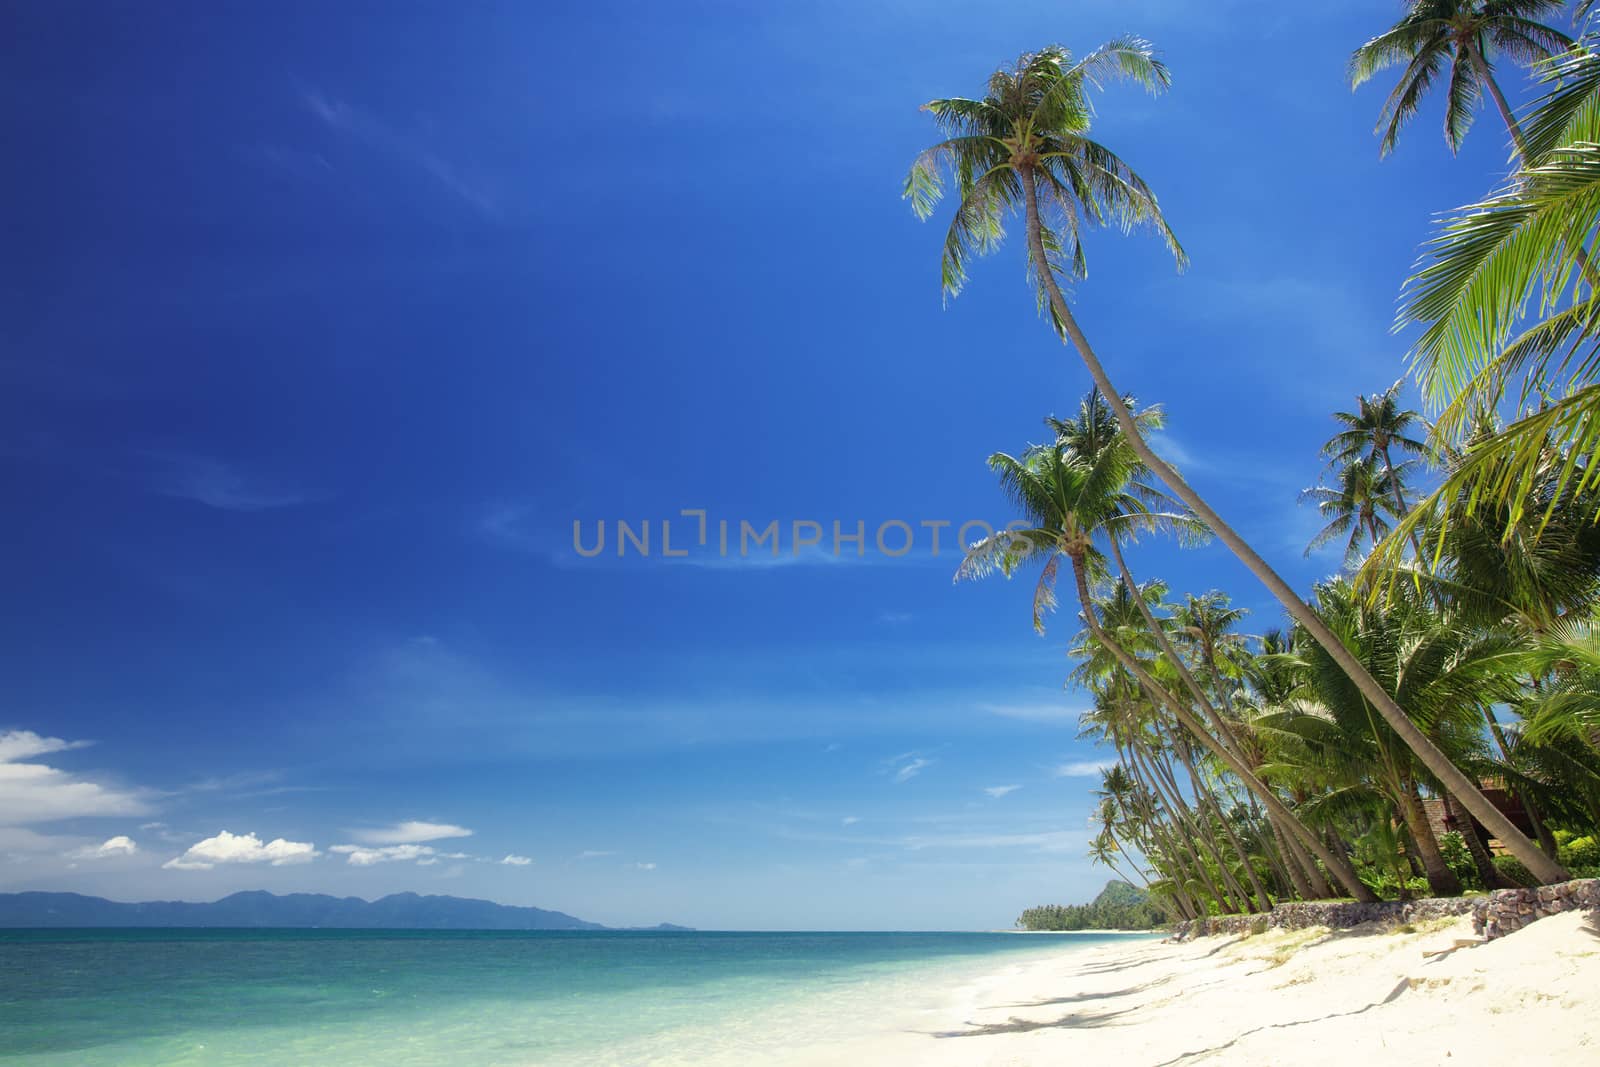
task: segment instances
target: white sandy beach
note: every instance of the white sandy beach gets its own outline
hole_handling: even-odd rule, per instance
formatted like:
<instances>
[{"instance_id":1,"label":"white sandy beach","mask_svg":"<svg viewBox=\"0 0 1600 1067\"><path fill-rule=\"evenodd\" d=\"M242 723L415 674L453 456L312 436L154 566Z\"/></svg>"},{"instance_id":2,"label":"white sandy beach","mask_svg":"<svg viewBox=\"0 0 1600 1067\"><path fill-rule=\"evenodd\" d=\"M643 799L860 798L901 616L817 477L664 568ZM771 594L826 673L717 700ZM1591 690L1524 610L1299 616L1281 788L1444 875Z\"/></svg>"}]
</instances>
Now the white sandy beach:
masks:
<instances>
[{"instance_id":1,"label":"white sandy beach","mask_svg":"<svg viewBox=\"0 0 1600 1067\"><path fill-rule=\"evenodd\" d=\"M1072 951L1025 963L952 992L947 1008L879 1036L814 1047L785 1061L810 1064L918 1064L987 1067L1080 1063L1135 1067L1197 1063L1256 1065L1407 1065L1600 1064L1600 933L1594 921L1572 912L1542 920L1504 939L1456 948L1457 942L1476 941L1465 917L1415 933L1275 932L1248 938L1213 937L1179 945L1151 942Z\"/></svg>"}]
</instances>

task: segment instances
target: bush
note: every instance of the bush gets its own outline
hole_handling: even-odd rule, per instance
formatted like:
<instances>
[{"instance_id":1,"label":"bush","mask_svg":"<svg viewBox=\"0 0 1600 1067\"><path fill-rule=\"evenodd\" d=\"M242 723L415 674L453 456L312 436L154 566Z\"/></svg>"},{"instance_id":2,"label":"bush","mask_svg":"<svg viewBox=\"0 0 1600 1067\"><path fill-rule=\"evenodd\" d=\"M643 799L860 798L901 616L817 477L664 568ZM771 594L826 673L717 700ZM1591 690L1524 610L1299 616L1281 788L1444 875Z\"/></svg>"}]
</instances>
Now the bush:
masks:
<instances>
[{"instance_id":1,"label":"bush","mask_svg":"<svg viewBox=\"0 0 1600 1067\"><path fill-rule=\"evenodd\" d=\"M1482 889L1476 866L1460 832L1450 830L1439 837L1438 842L1441 854L1447 865L1466 889Z\"/></svg>"},{"instance_id":2,"label":"bush","mask_svg":"<svg viewBox=\"0 0 1600 1067\"><path fill-rule=\"evenodd\" d=\"M1500 873L1516 885L1524 887L1535 887L1539 885L1539 881L1526 868L1523 864L1514 857L1509 855L1502 855L1493 857L1493 862Z\"/></svg>"},{"instance_id":3,"label":"bush","mask_svg":"<svg viewBox=\"0 0 1600 1067\"><path fill-rule=\"evenodd\" d=\"M1600 865L1586 867L1580 867L1568 868L1575 879L1579 879L1600 878Z\"/></svg>"},{"instance_id":4,"label":"bush","mask_svg":"<svg viewBox=\"0 0 1600 1067\"><path fill-rule=\"evenodd\" d=\"M1570 870L1581 867L1586 868L1600 866L1600 842L1593 836L1571 838L1563 843L1560 839L1562 835L1558 834L1558 861Z\"/></svg>"}]
</instances>

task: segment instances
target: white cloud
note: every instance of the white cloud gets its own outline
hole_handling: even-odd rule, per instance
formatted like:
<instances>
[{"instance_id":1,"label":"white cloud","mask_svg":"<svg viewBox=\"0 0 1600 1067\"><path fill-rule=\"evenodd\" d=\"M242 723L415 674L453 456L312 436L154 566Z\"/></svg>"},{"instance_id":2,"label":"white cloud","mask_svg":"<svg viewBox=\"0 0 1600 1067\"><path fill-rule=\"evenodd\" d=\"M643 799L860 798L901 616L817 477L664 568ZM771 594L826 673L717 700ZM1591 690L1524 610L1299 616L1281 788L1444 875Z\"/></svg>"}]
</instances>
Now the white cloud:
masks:
<instances>
[{"instance_id":1,"label":"white cloud","mask_svg":"<svg viewBox=\"0 0 1600 1067\"><path fill-rule=\"evenodd\" d=\"M0 733L0 825L23 825L83 817L145 815L150 809L146 797L142 793L105 786L43 764L15 762L31 757L81 748L88 743L41 736L26 730Z\"/></svg>"},{"instance_id":2,"label":"white cloud","mask_svg":"<svg viewBox=\"0 0 1600 1067\"><path fill-rule=\"evenodd\" d=\"M224 830L213 837L203 840L191 847L182 855L163 864L164 869L199 870L209 869L218 864L242 863L246 864L265 863L276 866L308 862L320 854L311 843L294 842L279 838L264 844L254 833L236 835Z\"/></svg>"},{"instance_id":3,"label":"white cloud","mask_svg":"<svg viewBox=\"0 0 1600 1067\"><path fill-rule=\"evenodd\" d=\"M657 865L653 862L641 862L633 864L635 868L642 871L652 871L656 869Z\"/></svg>"},{"instance_id":4,"label":"white cloud","mask_svg":"<svg viewBox=\"0 0 1600 1067\"><path fill-rule=\"evenodd\" d=\"M110 838L98 846L87 846L68 853L68 858L79 860L90 860L132 856L139 852L137 844L126 835L118 835Z\"/></svg>"},{"instance_id":5,"label":"white cloud","mask_svg":"<svg viewBox=\"0 0 1600 1067\"><path fill-rule=\"evenodd\" d=\"M606 857L615 855L615 852L611 850L584 850L578 854L578 859L586 859Z\"/></svg>"},{"instance_id":6,"label":"white cloud","mask_svg":"<svg viewBox=\"0 0 1600 1067\"><path fill-rule=\"evenodd\" d=\"M1012 784L984 788L983 792L994 799L999 799L1021 788L1021 786Z\"/></svg>"},{"instance_id":7,"label":"white cloud","mask_svg":"<svg viewBox=\"0 0 1600 1067\"><path fill-rule=\"evenodd\" d=\"M977 705L978 710L997 716L1031 722L1069 724L1076 723L1082 712L1065 704L1046 702L1029 704L992 704L986 703Z\"/></svg>"},{"instance_id":8,"label":"white cloud","mask_svg":"<svg viewBox=\"0 0 1600 1067\"><path fill-rule=\"evenodd\" d=\"M532 863L531 858L513 854L508 854L498 862L503 865L520 866L526 866Z\"/></svg>"},{"instance_id":9,"label":"white cloud","mask_svg":"<svg viewBox=\"0 0 1600 1067\"><path fill-rule=\"evenodd\" d=\"M894 783L907 782L922 773L923 769L933 765L933 760L924 760L921 756L911 761L894 772Z\"/></svg>"},{"instance_id":10,"label":"white cloud","mask_svg":"<svg viewBox=\"0 0 1600 1067\"><path fill-rule=\"evenodd\" d=\"M380 846L387 845L412 844L442 839L472 836L473 831L456 825L421 821L404 821L389 827L358 831L351 831L351 835L363 844Z\"/></svg>"},{"instance_id":11,"label":"white cloud","mask_svg":"<svg viewBox=\"0 0 1600 1067\"><path fill-rule=\"evenodd\" d=\"M852 815L850 816L846 816L841 819L841 824L844 826L848 826L853 825L861 821L860 817Z\"/></svg>"},{"instance_id":12,"label":"white cloud","mask_svg":"<svg viewBox=\"0 0 1600 1067\"><path fill-rule=\"evenodd\" d=\"M92 741L67 741L62 739L42 736L26 729L0 733L0 763L6 763L55 752L81 748L91 745Z\"/></svg>"},{"instance_id":13,"label":"white cloud","mask_svg":"<svg viewBox=\"0 0 1600 1067\"><path fill-rule=\"evenodd\" d=\"M1074 761L1057 766L1053 772L1055 777L1096 777L1103 771L1115 765L1116 760L1101 760L1099 761Z\"/></svg>"},{"instance_id":14,"label":"white cloud","mask_svg":"<svg viewBox=\"0 0 1600 1067\"><path fill-rule=\"evenodd\" d=\"M923 769L933 766L934 761L924 757L916 752L903 752L882 762L891 772L894 784L899 785L923 773Z\"/></svg>"},{"instance_id":15,"label":"white cloud","mask_svg":"<svg viewBox=\"0 0 1600 1067\"><path fill-rule=\"evenodd\" d=\"M921 836L913 836L903 839L904 847L914 851L933 848L1027 848L1040 852L1072 851L1081 848L1089 836L1085 833L1066 831L1049 831L1038 833L1015 833Z\"/></svg>"},{"instance_id":16,"label":"white cloud","mask_svg":"<svg viewBox=\"0 0 1600 1067\"><path fill-rule=\"evenodd\" d=\"M347 863L356 866L367 866L387 862L399 862L415 860L424 865L435 862L436 851L428 846L411 844L373 847L345 844L330 847L330 852L347 856Z\"/></svg>"}]
</instances>

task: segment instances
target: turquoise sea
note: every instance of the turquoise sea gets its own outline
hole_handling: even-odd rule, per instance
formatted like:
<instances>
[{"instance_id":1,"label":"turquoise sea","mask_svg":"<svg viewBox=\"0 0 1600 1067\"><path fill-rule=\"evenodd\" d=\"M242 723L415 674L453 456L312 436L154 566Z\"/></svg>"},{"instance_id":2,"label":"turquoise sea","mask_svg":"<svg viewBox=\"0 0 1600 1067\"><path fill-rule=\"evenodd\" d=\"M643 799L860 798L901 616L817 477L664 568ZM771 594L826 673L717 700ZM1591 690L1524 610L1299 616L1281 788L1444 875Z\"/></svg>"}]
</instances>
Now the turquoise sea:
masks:
<instances>
[{"instance_id":1,"label":"turquoise sea","mask_svg":"<svg viewBox=\"0 0 1600 1067\"><path fill-rule=\"evenodd\" d=\"M1038 937L979 933L470 932L229 930L0 930L0 1062L9 1064L138 1067L149 1065L251 1065L524 1067L533 1064L759 1061L823 1040L879 1031L934 1009L952 986L1048 953L1101 943L1113 936Z\"/></svg>"}]
</instances>

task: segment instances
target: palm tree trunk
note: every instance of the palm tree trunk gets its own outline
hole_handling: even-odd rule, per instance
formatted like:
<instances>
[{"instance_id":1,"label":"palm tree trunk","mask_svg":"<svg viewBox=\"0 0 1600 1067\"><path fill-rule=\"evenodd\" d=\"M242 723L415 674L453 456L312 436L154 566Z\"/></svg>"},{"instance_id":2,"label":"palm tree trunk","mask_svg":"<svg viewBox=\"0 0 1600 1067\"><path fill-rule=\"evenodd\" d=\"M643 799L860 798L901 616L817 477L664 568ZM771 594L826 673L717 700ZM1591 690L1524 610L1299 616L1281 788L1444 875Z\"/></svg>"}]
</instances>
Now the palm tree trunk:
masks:
<instances>
[{"instance_id":1,"label":"palm tree trunk","mask_svg":"<svg viewBox=\"0 0 1600 1067\"><path fill-rule=\"evenodd\" d=\"M1378 898L1359 878L1349 863L1329 850L1237 756L1209 733L1187 708L1154 679L1126 650L1106 633L1100 623L1089 592L1082 556L1069 556L1085 621L1092 635L1129 671L1152 698L1166 705L1181 725L1224 763L1264 805L1268 811L1277 815L1283 826L1301 837L1307 847L1358 901L1373 902Z\"/></svg>"},{"instance_id":2,"label":"palm tree trunk","mask_svg":"<svg viewBox=\"0 0 1600 1067\"><path fill-rule=\"evenodd\" d=\"M1508 792L1520 802L1534 830L1543 853L1553 859L1558 855L1557 844L1540 816L1531 797L1526 791L1513 787L1508 779L1506 784ZM1509 766L1512 762L1512 756L1502 727L1494 715L1492 707L1485 705L1484 714L1505 763ZM1538 679L1534 678L1534 688L1538 688Z\"/></svg>"},{"instance_id":3,"label":"palm tree trunk","mask_svg":"<svg viewBox=\"0 0 1600 1067\"><path fill-rule=\"evenodd\" d=\"M1221 827L1241 865L1254 893L1261 912L1271 911L1272 906L1270 895L1261 882L1256 872L1249 853L1215 798L1203 785L1193 760L1186 740L1178 753L1191 780L1193 790L1204 811L1208 811Z\"/></svg>"},{"instance_id":4,"label":"palm tree trunk","mask_svg":"<svg viewBox=\"0 0 1600 1067\"><path fill-rule=\"evenodd\" d=\"M1459 896L1463 890L1460 880L1444 860L1437 839L1428 820L1415 783L1406 782L1401 797L1401 810L1433 894L1440 897Z\"/></svg>"},{"instance_id":5,"label":"palm tree trunk","mask_svg":"<svg viewBox=\"0 0 1600 1067\"><path fill-rule=\"evenodd\" d=\"M1529 156L1524 134L1479 48L1472 47L1468 49L1477 72L1484 82L1499 111L1514 144L1519 163L1524 166L1528 165Z\"/></svg>"},{"instance_id":6,"label":"palm tree trunk","mask_svg":"<svg viewBox=\"0 0 1600 1067\"><path fill-rule=\"evenodd\" d=\"M1135 748L1135 760L1141 759L1147 765L1144 774L1154 792L1166 805L1174 820L1176 833L1170 836L1176 843L1178 851L1172 857L1179 862L1186 856L1194 873L1188 877L1203 887L1222 912L1229 913L1236 911L1224 890L1211 878L1209 869L1195 847L1195 842L1201 838L1196 828L1191 827L1186 810L1167 790L1156 770L1155 762Z\"/></svg>"},{"instance_id":7,"label":"palm tree trunk","mask_svg":"<svg viewBox=\"0 0 1600 1067\"><path fill-rule=\"evenodd\" d=\"M1452 795L1446 791L1441 793L1441 799L1450 820L1459 827L1459 832L1472 859L1479 878L1486 890L1492 890L1513 887L1494 865L1492 859L1473 822Z\"/></svg>"},{"instance_id":8,"label":"palm tree trunk","mask_svg":"<svg viewBox=\"0 0 1600 1067\"><path fill-rule=\"evenodd\" d=\"M1392 461L1389 447L1386 439L1380 451L1391 478L1391 485L1397 509L1396 514L1397 521L1402 521L1408 513L1409 509L1402 494ZM1417 566L1422 566L1422 557L1419 536L1413 527L1409 539L1412 545Z\"/></svg>"},{"instance_id":9,"label":"palm tree trunk","mask_svg":"<svg viewBox=\"0 0 1600 1067\"><path fill-rule=\"evenodd\" d=\"M1274 803L1278 803L1284 813L1279 819L1288 819L1291 830L1309 844L1319 847L1316 837L1272 794L1270 801L1264 794L1270 790L1254 776L1254 770L1245 760L1241 746L1218 711L1212 706L1199 685L1140 595L1117 540L1111 535L1108 539L1112 555L1118 566L1121 579L1130 591L1130 596L1159 647L1179 673L1191 695L1218 731L1218 738L1214 739L1202 729L1199 735L1202 743L1229 752L1230 767L1245 768L1245 774L1240 776L1252 793L1260 797L1272 813ZM1348 879L1329 864L1329 869L1360 900L1360 891L1355 888L1367 889L1350 868ZM1081 560L1071 557L1086 612L1091 611L1087 593L1086 577L1078 573L1082 570ZM1176 699L1151 678L1171 706L1176 710ZM1125 655L1112 645L1113 653L1121 661ZM1319 853L1319 857L1328 863L1330 858ZM1096 634L1103 642L1104 635ZM1253 780L1261 791L1251 784ZM1093 626L1098 627L1097 619Z\"/></svg>"},{"instance_id":10,"label":"palm tree trunk","mask_svg":"<svg viewBox=\"0 0 1600 1067\"><path fill-rule=\"evenodd\" d=\"M1282 866L1297 895L1303 900L1315 900L1314 891L1299 858L1290 847L1286 837L1268 814L1268 822L1282 858Z\"/></svg>"},{"instance_id":11,"label":"palm tree trunk","mask_svg":"<svg viewBox=\"0 0 1600 1067\"><path fill-rule=\"evenodd\" d=\"M1234 531L1143 438L1131 414L1073 316L1059 288L1043 245L1036 176L1030 165L1021 169L1024 189L1027 236L1034 267L1061 328L1076 349L1137 455L1218 537L1273 594L1291 615L1328 653L1435 778L1456 795L1476 818L1502 841L1541 883L1565 881L1571 876L1524 835L1483 796L1476 786L1430 741L1332 631L1257 552Z\"/></svg>"},{"instance_id":12,"label":"palm tree trunk","mask_svg":"<svg viewBox=\"0 0 1600 1067\"><path fill-rule=\"evenodd\" d=\"M1222 720L1220 713L1212 706L1185 663L1176 651L1140 594L1125 561L1115 535L1107 535L1122 577L1146 624L1171 662L1181 674L1192 695L1218 728L1219 735L1238 749L1238 743ZM1217 808L1216 813L1233 847L1237 852L1263 912L1271 909L1272 905L1269 895L1261 883L1247 854L1232 827ZM1202 794L1195 770L1186 753L1181 751L1180 755L1195 785L1197 798L1201 798Z\"/></svg>"},{"instance_id":13,"label":"palm tree trunk","mask_svg":"<svg viewBox=\"0 0 1600 1067\"><path fill-rule=\"evenodd\" d=\"M1151 770L1151 778L1174 816L1182 833L1179 839L1187 850L1200 878L1224 912L1235 913L1242 910L1230 895L1242 896L1242 892L1233 879L1216 847L1211 832L1202 829L1183 800L1175 781L1157 761L1146 755L1145 759ZM1216 865L1220 876L1229 885L1225 887L1211 877L1210 870L1195 843L1206 848Z\"/></svg>"}]
</instances>

